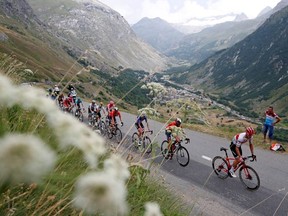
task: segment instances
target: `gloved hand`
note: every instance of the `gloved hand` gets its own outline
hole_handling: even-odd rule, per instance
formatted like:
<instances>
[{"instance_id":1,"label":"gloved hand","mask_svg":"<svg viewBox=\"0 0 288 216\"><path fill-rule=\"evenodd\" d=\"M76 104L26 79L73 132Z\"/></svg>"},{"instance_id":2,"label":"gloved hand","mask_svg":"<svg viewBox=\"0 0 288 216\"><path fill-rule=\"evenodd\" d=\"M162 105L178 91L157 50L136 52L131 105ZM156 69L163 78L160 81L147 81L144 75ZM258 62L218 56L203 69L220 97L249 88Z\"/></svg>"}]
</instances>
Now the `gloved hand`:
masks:
<instances>
[{"instance_id":1,"label":"gloved hand","mask_svg":"<svg viewBox=\"0 0 288 216\"><path fill-rule=\"evenodd\" d=\"M125 125L123 124L125 123L121 122L121 126Z\"/></svg>"}]
</instances>

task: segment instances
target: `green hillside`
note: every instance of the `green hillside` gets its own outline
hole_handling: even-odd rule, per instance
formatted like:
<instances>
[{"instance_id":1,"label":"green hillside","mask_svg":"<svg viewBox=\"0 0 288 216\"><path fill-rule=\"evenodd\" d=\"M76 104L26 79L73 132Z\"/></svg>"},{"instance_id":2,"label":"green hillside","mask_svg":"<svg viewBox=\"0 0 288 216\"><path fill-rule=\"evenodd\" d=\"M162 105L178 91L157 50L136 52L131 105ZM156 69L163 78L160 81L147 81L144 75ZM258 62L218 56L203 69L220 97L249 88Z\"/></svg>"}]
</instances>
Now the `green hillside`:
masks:
<instances>
[{"instance_id":1,"label":"green hillside","mask_svg":"<svg viewBox=\"0 0 288 216\"><path fill-rule=\"evenodd\" d=\"M184 73L177 73L172 79L178 82L189 83L196 87L204 89L211 94L225 101L230 101L236 107L240 107L248 112L252 109L260 114L268 105L273 104L282 116L286 115L288 112L287 102L288 98L287 88L288 78L287 70L288 72L288 6L273 15L258 29L252 34L247 37L242 41L230 48L219 52L210 58L192 67Z\"/></svg>"}]
</instances>

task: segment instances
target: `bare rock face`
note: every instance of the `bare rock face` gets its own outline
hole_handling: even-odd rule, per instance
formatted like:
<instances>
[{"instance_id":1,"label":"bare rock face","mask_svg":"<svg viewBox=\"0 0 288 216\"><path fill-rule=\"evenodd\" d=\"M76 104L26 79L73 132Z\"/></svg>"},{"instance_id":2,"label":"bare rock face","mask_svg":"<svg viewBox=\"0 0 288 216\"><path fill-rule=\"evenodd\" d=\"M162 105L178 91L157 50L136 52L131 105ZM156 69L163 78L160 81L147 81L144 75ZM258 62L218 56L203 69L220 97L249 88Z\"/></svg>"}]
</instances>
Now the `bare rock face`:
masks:
<instances>
[{"instance_id":1,"label":"bare rock face","mask_svg":"<svg viewBox=\"0 0 288 216\"><path fill-rule=\"evenodd\" d=\"M38 19L34 13L32 8L30 6L26 1L27 0L1 0L0 3L0 11L7 16L15 19L27 25L31 24L32 23L41 24L40 20Z\"/></svg>"},{"instance_id":2,"label":"bare rock face","mask_svg":"<svg viewBox=\"0 0 288 216\"><path fill-rule=\"evenodd\" d=\"M151 72L166 68L166 61L165 57L160 55L157 51L137 38L127 21L117 12L100 2L95 0L60 0L51 0L42 2L38 0L28 0L40 20L47 24L57 32L55 33L73 47L79 48L95 66L101 69L109 67L116 68L128 68L145 70Z\"/></svg>"}]
</instances>

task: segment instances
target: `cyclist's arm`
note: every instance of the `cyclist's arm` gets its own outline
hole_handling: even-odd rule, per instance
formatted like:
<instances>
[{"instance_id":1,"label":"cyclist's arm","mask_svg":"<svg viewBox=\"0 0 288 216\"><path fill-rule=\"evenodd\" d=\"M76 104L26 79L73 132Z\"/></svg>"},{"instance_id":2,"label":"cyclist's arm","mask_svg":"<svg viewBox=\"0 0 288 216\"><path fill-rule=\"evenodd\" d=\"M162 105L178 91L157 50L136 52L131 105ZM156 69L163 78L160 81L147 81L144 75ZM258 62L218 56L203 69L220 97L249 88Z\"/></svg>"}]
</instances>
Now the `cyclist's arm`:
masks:
<instances>
[{"instance_id":1,"label":"cyclist's arm","mask_svg":"<svg viewBox=\"0 0 288 216\"><path fill-rule=\"evenodd\" d=\"M149 125L147 120L146 122L148 132L149 131L150 131Z\"/></svg>"},{"instance_id":2,"label":"cyclist's arm","mask_svg":"<svg viewBox=\"0 0 288 216\"><path fill-rule=\"evenodd\" d=\"M122 119L120 111L119 113L119 118L121 122L123 122Z\"/></svg>"},{"instance_id":3,"label":"cyclist's arm","mask_svg":"<svg viewBox=\"0 0 288 216\"><path fill-rule=\"evenodd\" d=\"M250 148L251 154L254 155L254 147L252 143L250 142L249 146Z\"/></svg>"}]
</instances>

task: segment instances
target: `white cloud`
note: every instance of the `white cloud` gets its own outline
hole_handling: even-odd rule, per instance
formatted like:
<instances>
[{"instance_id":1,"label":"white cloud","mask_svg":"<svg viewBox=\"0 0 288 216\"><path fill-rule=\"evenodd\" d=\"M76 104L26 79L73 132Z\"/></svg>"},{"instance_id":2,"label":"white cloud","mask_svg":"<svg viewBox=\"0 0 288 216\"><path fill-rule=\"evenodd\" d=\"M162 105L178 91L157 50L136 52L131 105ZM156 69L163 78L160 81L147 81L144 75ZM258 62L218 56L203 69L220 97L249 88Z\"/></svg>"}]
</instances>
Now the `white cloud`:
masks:
<instances>
[{"instance_id":1,"label":"white cloud","mask_svg":"<svg viewBox=\"0 0 288 216\"><path fill-rule=\"evenodd\" d=\"M171 23L182 22L193 17L201 18L206 17L226 14L231 13L244 13L250 18L255 18L265 6L275 7L280 0L261 0L256 1L250 0L120 0L100 0L100 1L122 14L129 23L133 24L139 21L141 18L146 17L152 18L159 17Z\"/></svg>"}]
</instances>

